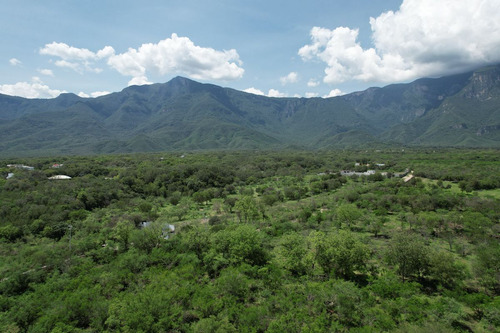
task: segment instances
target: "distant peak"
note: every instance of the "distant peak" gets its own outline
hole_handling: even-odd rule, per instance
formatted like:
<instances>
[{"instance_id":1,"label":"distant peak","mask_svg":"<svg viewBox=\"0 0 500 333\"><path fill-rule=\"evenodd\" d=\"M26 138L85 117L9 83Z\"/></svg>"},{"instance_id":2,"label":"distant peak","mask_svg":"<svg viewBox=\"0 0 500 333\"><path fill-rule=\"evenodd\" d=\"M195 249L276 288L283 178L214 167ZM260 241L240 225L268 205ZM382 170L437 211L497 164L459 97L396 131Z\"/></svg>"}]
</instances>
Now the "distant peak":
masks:
<instances>
[{"instance_id":1,"label":"distant peak","mask_svg":"<svg viewBox=\"0 0 500 333\"><path fill-rule=\"evenodd\" d=\"M185 77L179 76L177 76L165 84L165 87L170 90L170 92L174 94L179 93L191 93L199 90L203 86L201 83L197 82Z\"/></svg>"},{"instance_id":2,"label":"distant peak","mask_svg":"<svg viewBox=\"0 0 500 333\"><path fill-rule=\"evenodd\" d=\"M169 81L169 83L188 84L193 83L197 83L197 82L185 77L181 76L177 76L175 77Z\"/></svg>"},{"instance_id":3,"label":"distant peak","mask_svg":"<svg viewBox=\"0 0 500 333\"><path fill-rule=\"evenodd\" d=\"M57 100L64 101L73 101L81 99L82 98L73 93L61 93L60 95L56 97Z\"/></svg>"}]
</instances>

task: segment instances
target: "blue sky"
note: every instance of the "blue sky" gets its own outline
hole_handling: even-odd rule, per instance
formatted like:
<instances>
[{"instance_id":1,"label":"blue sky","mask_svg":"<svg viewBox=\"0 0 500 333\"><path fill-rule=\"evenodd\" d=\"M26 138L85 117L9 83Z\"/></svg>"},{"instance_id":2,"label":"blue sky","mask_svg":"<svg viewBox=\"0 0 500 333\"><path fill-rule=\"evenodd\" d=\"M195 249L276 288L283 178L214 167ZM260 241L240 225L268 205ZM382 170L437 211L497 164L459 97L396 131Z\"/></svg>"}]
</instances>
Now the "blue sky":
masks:
<instances>
[{"instance_id":1,"label":"blue sky","mask_svg":"<svg viewBox=\"0 0 500 333\"><path fill-rule=\"evenodd\" d=\"M89 97L119 91L129 85L165 82L179 75L199 81L270 96L326 97L398 82L408 82L420 77L435 77L467 70L480 66L500 62L500 0L425 0L281 1L265 0L244 1L232 0L206 1L187 0L177 1L39 1L18 0L4 2L0 8L0 34L3 45L0 49L0 93L28 97L50 98L66 91Z\"/></svg>"}]
</instances>

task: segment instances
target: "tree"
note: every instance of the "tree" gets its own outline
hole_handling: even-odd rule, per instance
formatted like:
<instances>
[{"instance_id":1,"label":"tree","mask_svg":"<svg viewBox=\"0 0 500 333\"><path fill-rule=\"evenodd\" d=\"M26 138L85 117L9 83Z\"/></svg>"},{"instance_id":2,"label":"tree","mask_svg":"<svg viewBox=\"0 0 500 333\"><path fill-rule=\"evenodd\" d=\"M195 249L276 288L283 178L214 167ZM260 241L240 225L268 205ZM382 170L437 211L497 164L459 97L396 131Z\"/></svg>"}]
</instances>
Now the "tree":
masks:
<instances>
[{"instance_id":1,"label":"tree","mask_svg":"<svg viewBox=\"0 0 500 333\"><path fill-rule=\"evenodd\" d=\"M129 247L131 233L133 232L135 226L134 225L132 221L128 220L122 220L118 222L116 226L113 230L114 237L117 241L121 243L122 247L121 251L122 250L126 251Z\"/></svg>"},{"instance_id":2,"label":"tree","mask_svg":"<svg viewBox=\"0 0 500 333\"><path fill-rule=\"evenodd\" d=\"M493 241L482 243L476 250L477 259L474 263L473 268L476 275L480 280L483 285L494 290L498 293L500 290L500 247L497 240L493 240Z\"/></svg>"},{"instance_id":3,"label":"tree","mask_svg":"<svg viewBox=\"0 0 500 333\"><path fill-rule=\"evenodd\" d=\"M387 259L389 263L397 266L397 271L403 280L403 281L412 276L419 276L423 274L428 267L429 259L429 249L424 243L423 239L418 235L410 232L400 232L391 239L386 255Z\"/></svg>"},{"instance_id":4,"label":"tree","mask_svg":"<svg viewBox=\"0 0 500 333\"><path fill-rule=\"evenodd\" d=\"M232 213L235 205L238 200L236 197L226 197L224 201L224 206L229 213Z\"/></svg>"},{"instance_id":5,"label":"tree","mask_svg":"<svg viewBox=\"0 0 500 333\"><path fill-rule=\"evenodd\" d=\"M340 232L329 235L319 231L315 231L310 234L309 239L313 252L314 259L328 275L332 274L336 277L350 279L354 277L356 271L363 271L370 256L369 250L365 244L363 244L359 238L349 231L343 230L338 231Z\"/></svg>"},{"instance_id":6,"label":"tree","mask_svg":"<svg viewBox=\"0 0 500 333\"><path fill-rule=\"evenodd\" d=\"M365 313L367 306L364 301L362 291L352 282L339 280L341 281L333 281L331 286L329 286L325 301L323 302L328 312L332 313L334 319L338 321L343 325L350 327L354 327L359 326Z\"/></svg>"},{"instance_id":7,"label":"tree","mask_svg":"<svg viewBox=\"0 0 500 333\"><path fill-rule=\"evenodd\" d=\"M144 201L145 202L141 202L138 207L140 212L147 214L149 214L151 211L153 207L151 203Z\"/></svg>"},{"instance_id":8,"label":"tree","mask_svg":"<svg viewBox=\"0 0 500 333\"><path fill-rule=\"evenodd\" d=\"M163 226L158 222L153 222L140 230L135 230L131 233L130 237L135 247L147 251L148 253L152 251L152 249L159 246L164 241Z\"/></svg>"},{"instance_id":9,"label":"tree","mask_svg":"<svg viewBox=\"0 0 500 333\"><path fill-rule=\"evenodd\" d=\"M209 248L210 244L209 231L205 226L201 225L191 225L191 226L184 228L182 233L180 233L178 239L180 244L180 248L185 251L190 251L195 253L200 260L202 259L204 254Z\"/></svg>"},{"instance_id":10,"label":"tree","mask_svg":"<svg viewBox=\"0 0 500 333\"><path fill-rule=\"evenodd\" d=\"M234 208L236 211L241 222L245 222L246 223L250 221L256 220L259 216L259 210L257 204L253 198L249 196L244 196L238 200L235 204Z\"/></svg>"},{"instance_id":11,"label":"tree","mask_svg":"<svg viewBox=\"0 0 500 333\"><path fill-rule=\"evenodd\" d=\"M202 191L195 192L192 196L193 200L199 204L203 204L208 201L213 197L211 191L209 190L200 190Z\"/></svg>"},{"instance_id":12,"label":"tree","mask_svg":"<svg viewBox=\"0 0 500 333\"><path fill-rule=\"evenodd\" d=\"M339 223L341 227L344 223L350 230L353 224L360 218L362 214L361 213L353 204L344 204L339 206L336 210L336 216Z\"/></svg>"},{"instance_id":13,"label":"tree","mask_svg":"<svg viewBox=\"0 0 500 333\"><path fill-rule=\"evenodd\" d=\"M290 233L283 236L280 241L280 244L277 249L277 255L281 266L289 271L294 275L304 275L309 267L311 266L312 262L309 262L307 245L304 237L297 233Z\"/></svg>"},{"instance_id":14,"label":"tree","mask_svg":"<svg viewBox=\"0 0 500 333\"><path fill-rule=\"evenodd\" d=\"M193 205L193 201L188 197L182 197L179 202L173 209L173 210L172 214L177 217L180 222L188 213Z\"/></svg>"},{"instance_id":15,"label":"tree","mask_svg":"<svg viewBox=\"0 0 500 333\"><path fill-rule=\"evenodd\" d=\"M176 205L179 203L182 198L182 194L178 191L174 191L176 192L171 193L169 197L168 198L170 203L175 206Z\"/></svg>"},{"instance_id":16,"label":"tree","mask_svg":"<svg viewBox=\"0 0 500 333\"><path fill-rule=\"evenodd\" d=\"M459 184L459 188L460 188L462 192L472 192L473 190L473 188L469 182L464 181L460 181Z\"/></svg>"},{"instance_id":17,"label":"tree","mask_svg":"<svg viewBox=\"0 0 500 333\"><path fill-rule=\"evenodd\" d=\"M446 251L440 250L436 250L429 253L429 273L432 278L440 283L443 287L452 287L460 283L466 275L467 270L466 266L457 262L452 254Z\"/></svg>"},{"instance_id":18,"label":"tree","mask_svg":"<svg viewBox=\"0 0 500 333\"><path fill-rule=\"evenodd\" d=\"M268 255L263 246L263 235L252 226L247 224L237 225L232 228L219 231L212 235L210 242L210 246L203 259L212 273L215 274L221 269L231 266L237 266L243 264L262 266L267 263Z\"/></svg>"},{"instance_id":19,"label":"tree","mask_svg":"<svg viewBox=\"0 0 500 333\"><path fill-rule=\"evenodd\" d=\"M375 217L369 220L369 225L368 227L369 231L373 233L374 235L374 237L378 237L379 233L381 232L383 228L385 223L388 222L388 218L386 216L382 216L380 217Z\"/></svg>"},{"instance_id":20,"label":"tree","mask_svg":"<svg viewBox=\"0 0 500 333\"><path fill-rule=\"evenodd\" d=\"M6 225L1 227L0 228L0 239L4 238L5 239L12 242L19 238L23 236L22 230L18 227L11 225Z\"/></svg>"}]
</instances>

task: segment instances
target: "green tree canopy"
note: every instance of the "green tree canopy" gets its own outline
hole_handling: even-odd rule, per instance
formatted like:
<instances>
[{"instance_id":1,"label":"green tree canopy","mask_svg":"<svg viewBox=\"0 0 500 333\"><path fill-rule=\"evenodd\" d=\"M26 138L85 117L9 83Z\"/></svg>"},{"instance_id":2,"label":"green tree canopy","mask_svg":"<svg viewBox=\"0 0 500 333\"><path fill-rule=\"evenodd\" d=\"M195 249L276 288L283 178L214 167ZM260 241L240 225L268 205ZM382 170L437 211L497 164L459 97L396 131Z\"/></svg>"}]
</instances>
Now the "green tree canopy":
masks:
<instances>
[{"instance_id":1,"label":"green tree canopy","mask_svg":"<svg viewBox=\"0 0 500 333\"><path fill-rule=\"evenodd\" d=\"M421 236L418 235L411 232L398 232L391 240L386 255L389 263L397 266L397 271L404 281L409 277L414 276L419 276L425 272L428 267L429 261L429 249L425 244Z\"/></svg>"},{"instance_id":2,"label":"green tree canopy","mask_svg":"<svg viewBox=\"0 0 500 333\"><path fill-rule=\"evenodd\" d=\"M337 277L350 279L354 276L356 271L362 272L365 268L367 262L370 256L369 249L356 235L349 231L345 230L340 230L337 232L329 234L319 231L313 231L309 236L314 259L328 275L332 274Z\"/></svg>"}]
</instances>

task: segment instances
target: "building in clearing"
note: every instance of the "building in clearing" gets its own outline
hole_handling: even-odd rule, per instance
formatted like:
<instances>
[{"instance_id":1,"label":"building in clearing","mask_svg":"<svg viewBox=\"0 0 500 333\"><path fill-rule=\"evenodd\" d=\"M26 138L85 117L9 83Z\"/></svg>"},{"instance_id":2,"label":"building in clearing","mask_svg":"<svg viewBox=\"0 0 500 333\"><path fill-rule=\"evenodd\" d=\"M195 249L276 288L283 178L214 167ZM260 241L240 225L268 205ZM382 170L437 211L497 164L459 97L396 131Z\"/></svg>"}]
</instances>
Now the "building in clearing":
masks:
<instances>
[{"instance_id":1,"label":"building in clearing","mask_svg":"<svg viewBox=\"0 0 500 333\"><path fill-rule=\"evenodd\" d=\"M413 171L411 171L411 172L402 178L404 182L408 182L409 181L413 178L414 178Z\"/></svg>"}]
</instances>

